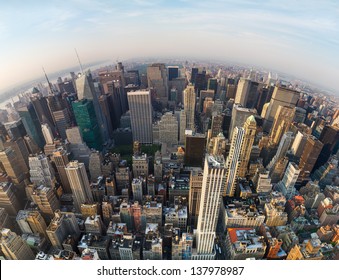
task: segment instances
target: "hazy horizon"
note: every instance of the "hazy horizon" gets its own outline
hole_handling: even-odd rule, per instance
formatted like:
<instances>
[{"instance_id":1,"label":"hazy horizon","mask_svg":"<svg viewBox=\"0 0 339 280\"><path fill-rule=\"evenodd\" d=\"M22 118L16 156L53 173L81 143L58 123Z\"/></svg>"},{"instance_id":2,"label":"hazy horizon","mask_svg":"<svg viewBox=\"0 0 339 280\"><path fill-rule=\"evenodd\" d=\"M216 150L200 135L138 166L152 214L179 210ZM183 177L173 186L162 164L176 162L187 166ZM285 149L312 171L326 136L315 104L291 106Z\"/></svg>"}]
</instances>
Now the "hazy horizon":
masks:
<instances>
[{"instance_id":1,"label":"hazy horizon","mask_svg":"<svg viewBox=\"0 0 339 280\"><path fill-rule=\"evenodd\" d=\"M0 45L0 60L2 64L0 71L0 92L9 90L17 84L42 77L42 65L48 74L78 65L74 49L76 47L83 64L110 59L114 63L117 59L122 61L137 57L191 57L232 62L247 65L253 65L286 73L332 90L339 91L338 69L339 61L339 3L332 1L262 1L231 0L203 1L184 0L178 1L157 1L137 0L125 2L109 1L71 0L65 4L55 0L47 2L43 1L24 2L16 0L0 3L0 40L5 43Z\"/></svg>"}]
</instances>

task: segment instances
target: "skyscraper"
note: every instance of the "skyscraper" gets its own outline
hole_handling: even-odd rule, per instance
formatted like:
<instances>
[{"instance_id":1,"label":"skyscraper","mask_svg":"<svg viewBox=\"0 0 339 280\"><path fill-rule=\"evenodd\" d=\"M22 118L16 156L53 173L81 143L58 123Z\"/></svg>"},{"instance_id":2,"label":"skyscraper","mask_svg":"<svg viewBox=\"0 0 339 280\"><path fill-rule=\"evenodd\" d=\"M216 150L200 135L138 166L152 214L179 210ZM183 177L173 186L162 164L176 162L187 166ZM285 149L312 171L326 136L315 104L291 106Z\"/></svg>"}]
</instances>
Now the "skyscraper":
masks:
<instances>
[{"instance_id":1,"label":"skyscraper","mask_svg":"<svg viewBox=\"0 0 339 280\"><path fill-rule=\"evenodd\" d=\"M160 121L159 122L159 139L160 143L165 143L170 147L173 145L177 145L178 143L178 121L176 117L170 112L167 112L162 116Z\"/></svg>"},{"instance_id":2,"label":"skyscraper","mask_svg":"<svg viewBox=\"0 0 339 280\"><path fill-rule=\"evenodd\" d=\"M317 169L326 163L329 158L331 154L336 154L339 149L339 127L337 126L332 126L326 125L323 129L319 138L319 142L320 140L324 145L318 158L314 166L313 171Z\"/></svg>"},{"instance_id":3,"label":"skyscraper","mask_svg":"<svg viewBox=\"0 0 339 280\"><path fill-rule=\"evenodd\" d=\"M239 169L239 162L241 154L241 152L243 149L244 138L245 132L244 128L240 127L235 127L233 133L231 145L229 154L228 156L226 166L227 164L226 178L227 176L226 182L226 186L224 190L224 196L230 196L230 197L234 196L236 187L236 180L238 175Z\"/></svg>"},{"instance_id":4,"label":"skyscraper","mask_svg":"<svg viewBox=\"0 0 339 280\"><path fill-rule=\"evenodd\" d=\"M39 233L43 235L47 238L48 238L46 232L47 226L45 221L41 215L39 211L33 210L20 210L16 218L16 221L19 226L22 233Z\"/></svg>"},{"instance_id":5,"label":"skyscraper","mask_svg":"<svg viewBox=\"0 0 339 280\"><path fill-rule=\"evenodd\" d=\"M7 260L31 260L35 259L35 256L32 251L28 244L22 240L23 239L19 236L14 232L13 232L9 229L3 228L0 233L0 245L1 249L5 256Z\"/></svg>"},{"instance_id":6,"label":"skyscraper","mask_svg":"<svg viewBox=\"0 0 339 280\"><path fill-rule=\"evenodd\" d=\"M184 110L186 114L186 128L184 129L189 129L193 131L195 131L195 116L196 96L195 91L193 85L188 85L184 91Z\"/></svg>"},{"instance_id":7,"label":"skyscraper","mask_svg":"<svg viewBox=\"0 0 339 280\"><path fill-rule=\"evenodd\" d=\"M77 126L74 127L66 129L67 138L69 142L69 147L72 154L73 159L77 160L84 163L86 167L86 169L89 169L89 159L91 151L90 150L88 146L84 142L80 132L80 128Z\"/></svg>"},{"instance_id":8,"label":"skyscraper","mask_svg":"<svg viewBox=\"0 0 339 280\"><path fill-rule=\"evenodd\" d=\"M192 255L192 259L215 259L214 245L214 241L216 234L217 221L218 219L222 194L225 186L226 174L226 168L223 156L214 156L207 153L205 160L203 175L201 199L198 221L197 232L197 250L196 254Z\"/></svg>"},{"instance_id":9,"label":"skyscraper","mask_svg":"<svg viewBox=\"0 0 339 280\"><path fill-rule=\"evenodd\" d=\"M76 161L72 161L67 164L65 169L69 181L73 196L74 205L77 212L80 213L82 203L89 203L93 202L93 198L90 187L89 181L87 176L85 167L83 163Z\"/></svg>"},{"instance_id":10,"label":"skyscraper","mask_svg":"<svg viewBox=\"0 0 339 280\"><path fill-rule=\"evenodd\" d=\"M47 123L42 123L41 126L41 130L44 137L45 141L47 145L50 145L54 143L54 138L53 133L50 127Z\"/></svg>"},{"instance_id":11,"label":"skyscraper","mask_svg":"<svg viewBox=\"0 0 339 280\"><path fill-rule=\"evenodd\" d=\"M9 182L1 182L0 185L0 207L5 209L9 216L16 216L21 207L20 203L15 193L16 193L15 187L13 183Z\"/></svg>"},{"instance_id":12,"label":"skyscraper","mask_svg":"<svg viewBox=\"0 0 339 280\"><path fill-rule=\"evenodd\" d=\"M291 150L293 154L294 155L299 158L301 157L303 150L303 149L305 146L308 136L306 133L299 131L298 131L296 135L292 145Z\"/></svg>"},{"instance_id":13,"label":"skyscraper","mask_svg":"<svg viewBox=\"0 0 339 280\"><path fill-rule=\"evenodd\" d=\"M247 173L248 166L250 158L252 147L254 142L255 134L256 136L257 125L254 117L253 115L249 117L248 117L244 125L244 136L242 148L240 155L240 159L239 157L240 162L238 174L239 177L244 177Z\"/></svg>"},{"instance_id":14,"label":"skyscraper","mask_svg":"<svg viewBox=\"0 0 339 280\"><path fill-rule=\"evenodd\" d=\"M29 157L30 177L31 182L37 185L43 184L44 185L50 187L54 187L55 183L55 176L54 171L50 163L48 158L43 154L39 154L39 155Z\"/></svg>"},{"instance_id":15,"label":"skyscraper","mask_svg":"<svg viewBox=\"0 0 339 280\"><path fill-rule=\"evenodd\" d=\"M89 147L98 150L102 150L102 140L100 132L100 126L98 120L96 116L95 109L93 101L85 99L81 99L83 100L76 101L72 103L74 113L76 120L81 132L83 139Z\"/></svg>"},{"instance_id":16,"label":"skyscraper","mask_svg":"<svg viewBox=\"0 0 339 280\"><path fill-rule=\"evenodd\" d=\"M246 107L246 104L250 88L251 80L249 79L244 78L240 78L239 82L238 83L237 89L234 102L236 103L234 104L239 104L244 107Z\"/></svg>"},{"instance_id":17,"label":"skyscraper","mask_svg":"<svg viewBox=\"0 0 339 280\"><path fill-rule=\"evenodd\" d=\"M296 191L294 187L299 175L300 171L300 170L296 164L292 162L290 162L287 167L283 178L282 181L277 184L277 186L279 189L279 191L283 193L287 199L290 199L295 195Z\"/></svg>"},{"instance_id":18,"label":"skyscraper","mask_svg":"<svg viewBox=\"0 0 339 280\"><path fill-rule=\"evenodd\" d=\"M30 186L27 188L27 192L29 193L32 200L39 208L41 212L45 214L44 217L49 219L54 216L54 212L59 209L60 209L60 205L59 201L56 196L53 189L49 187L43 185L39 185L37 186Z\"/></svg>"},{"instance_id":19,"label":"skyscraper","mask_svg":"<svg viewBox=\"0 0 339 280\"><path fill-rule=\"evenodd\" d=\"M48 104L56 127L58 131L58 136L62 138L62 139L66 139L66 134L65 130L71 125L71 120L70 113L66 105L66 101L62 98L60 94L56 94L54 95L49 95L48 98Z\"/></svg>"},{"instance_id":20,"label":"skyscraper","mask_svg":"<svg viewBox=\"0 0 339 280\"><path fill-rule=\"evenodd\" d=\"M211 134L211 138L218 136L219 133L223 131L223 128L224 114L214 114L212 112Z\"/></svg>"},{"instance_id":21,"label":"skyscraper","mask_svg":"<svg viewBox=\"0 0 339 280\"><path fill-rule=\"evenodd\" d=\"M51 158L55 165L60 179L60 182L65 193L71 193L70 183L69 183L65 169L65 168L69 162L68 153L64 148L61 147L54 151L52 156Z\"/></svg>"},{"instance_id":22,"label":"skyscraper","mask_svg":"<svg viewBox=\"0 0 339 280\"><path fill-rule=\"evenodd\" d=\"M132 189L133 197L134 201L138 201L141 205L142 202L143 192L143 183L141 179L135 178L132 181Z\"/></svg>"},{"instance_id":23,"label":"skyscraper","mask_svg":"<svg viewBox=\"0 0 339 280\"><path fill-rule=\"evenodd\" d=\"M183 145L184 143L185 145L185 138L186 122L186 118L187 118L185 110L180 110L179 117L179 125L180 123L179 130L179 144Z\"/></svg>"},{"instance_id":24,"label":"skyscraper","mask_svg":"<svg viewBox=\"0 0 339 280\"><path fill-rule=\"evenodd\" d=\"M55 212L55 215L48 227L47 226L46 232L53 247L56 248L62 249L62 244L68 235L70 235L76 240L78 239L81 233L79 228L75 214L71 212L62 212L59 210Z\"/></svg>"},{"instance_id":25,"label":"skyscraper","mask_svg":"<svg viewBox=\"0 0 339 280\"><path fill-rule=\"evenodd\" d=\"M243 126L249 116L253 115L257 115L257 111L255 109L251 109L245 108L238 104L234 104L232 111L231 123L229 129L228 139L232 139L233 133L234 130L236 126L240 127L244 127Z\"/></svg>"},{"instance_id":26,"label":"skyscraper","mask_svg":"<svg viewBox=\"0 0 339 280\"><path fill-rule=\"evenodd\" d=\"M298 101L299 97L299 92L296 91L285 87L277 87L277 85L274 89L271 100L270 101L267 106L265 113L264 118L265 119L263 127L264 131L269 132L273 124L274 118L277 111L279 105L284 106L286 106L294 108L296 105Z\"/></svg>"},{"instance_id":27,"label":"skyscraper","mask_svg":"<svg viewBox=\"0 0 339 280\"><path fill-rule=\"evenodd\" d=\"M17 108L17 111L22 120L24 125L27 132L38 146L41 148L45 145L43 137L41 130L40 122L32 104L33 103L29 103L28 105L23 106L19 108Z\"/></svg>"},{"instance_id":28,"label":"skyscraper","mask_svg":"<svg viewBox=\"0 0 339 280\"><path fill-rule=\"evenodd\" d=\"M271 175L275 165L280 159L284 158L293 140L293 133L289 131L289 132L284 133L279 143L279 145L277 151L275 155L267 166L267 170L268 168L270 171L270 175Z\"/></svg>"},{"instance_id":29,"label":"skyscraper","mask_svg":"<svg viewBox=\"0 0 339 280\"><path fill-rule=\"evenodd\" d=\"M168 92L167 75L167 71L164 63L155 63L151 65L150 64L147 68L147 72L148 86L150 88L154 88L155 90L156 95L160 102L164 105L166 105L168 100L168 96L169 90Z\"/></svg>"},{"instance_id":30,"label":"skyscraper","mask_svg":"<svg viewBox=\"0 0 339 280\"><path fill-rule=\"evenodd\" d=\"M200 207L201 197L202 188L203 176L203 170L200 168L194 168L191 172L190 176L189 201L189 212L190 224L194 229L195 227L196 229L198 220Z\"/></svg>"},{"instance_id":31,"label":"skyscraper","mask_svg":"<svg viewBox=\"0 0 339 280\"><path fill-rule=\"evenodd\" d=\"M131 122L133 138L133 141L138 141L143 144L152 144L153 140L152 129L152 113L151 96L150 91L137 91L133 92L127 92L128 102L129 106L131 115Z\"/></svg>"},{"instance_id":32,"label":"skyscraper","mask_svg":"<svg viewBox=\"0 0 339 280\"><path fill-rule=\"evenodd\" d=\"M51 128L53 132L53 134L55 133L55 129L54 122L46 97L41 96L41 95L42 94L38 93L31 97L31 102L33 106L40 123L48 123L48 124Z\"/></svg>"},{"instance_id":33,"label":"skyscraper","mask_svg":"<svg viewBox=\"0 0 339 280\"><path fill-rule=\"evenodd\" d=\"M300 171L300 176L304 178L309 176L317 160L322 148L323 148L323 143L318 140L315 137L311 136L307 139L304 149L304 150L301 156L299 165Z\"/></svg>"},{"instance_id":34,"label":"skyscraper","mask_svg":"<svg viewBox=\"0 0 339 280\"><path fill-rule=\"evenodd\" d=\"M185 146L185 165L190 166L199 167L203 166L203 162L205 155L206 138L205 134L201 134L195 133L193 134L188 134L186 135Z\"/></svg>"},{"instance_id":35,"label":"skyscraper","mask_svg":"<svg viewBox=\"0 0 339 280\"><path fill-rule=\"evenodd\" d=\"M283 134L288 131L293 120L294 116L294 110L292 107L284 106L279 105L276 113L274 119L272 128L270 134L271 141L274 145L278 145L280 141Z\"/></svg>"},{"instance_id":36,"label":"skyscraper","mask_svg":"<svg viewBox=\"0 0 339 280\"><path fill-rule=\"evenodd\" d=\"M91 101L93 108L90 109L90 114L89 114L92 123L95 118L96 120L96 125L98 125L99 132L100 132L103 143L109 139L108 135L108 131L107 124L102 116L102 112L100 108L99 99L100 93L96 91L90 71L88 71L84 74L83 74L76 79L76 87L79 100L88 99L86 100ZM78 123L78 119L76 115L76 121L80 127L82 126ZM83 134L83 138L86 139L86 138ZM87 129L94 129L92 127ZM85 111L84 114L88 114ZM81 109L86 109L85 107ZM74 111L74 105L73 108ZM98 137L98 135L95 136Z\"/></svg>"},{"instance_id":37,"label":"skyscraper","mask_svg":"<svg viewBox=\"0 0 339 280\"><path fill-rule=\"evenodd\" d=\"M28 169L26 168L22 168L19 162L20 158L14 150L10 147L9 147L4 150L0 152L0 161L2 164L7 174L11 178L18 189L20 198L23 199L26 197L25 191L24 189L27 182Z\"/></svg>"},{"instance_id":38,"label":"skyscraper","mask_svg":"<svg viewBox=\"0 0 339 280\"><path fill-rule=\"evenodd\" d=\"M177 66L169 66L167 67L168 71L168 80L171 81L174 79L179 77L179 67Z\"/></svg>"},{"instance_id":39,"label":"skyscraper","mask_svg":"<svg viewBox=\"0 0 339 280\"><path fill-rule=\"evenodd\" d=\"M112 127L113 122L111 118L110 101L109 96L104 94L99 97L99 103L102 114L102 116L107 126L108 131L107 131L109 139L110 138L112 138L113 132L113 125Z\"/></svg>"}]
</instances>

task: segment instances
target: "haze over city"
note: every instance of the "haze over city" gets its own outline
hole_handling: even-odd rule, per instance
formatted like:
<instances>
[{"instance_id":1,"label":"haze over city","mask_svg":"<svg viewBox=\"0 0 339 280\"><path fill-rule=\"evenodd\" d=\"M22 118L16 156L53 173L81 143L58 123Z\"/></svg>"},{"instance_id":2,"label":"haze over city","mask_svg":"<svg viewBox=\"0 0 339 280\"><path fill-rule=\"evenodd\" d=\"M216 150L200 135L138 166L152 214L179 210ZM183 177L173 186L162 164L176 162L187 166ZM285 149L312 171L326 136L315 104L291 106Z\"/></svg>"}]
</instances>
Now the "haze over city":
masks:
<instances>
[{"instance_id":1,"label":"haze over city","mask_svg":"<svg viewBox=\"0 0 339 280\"><path fill-rule=\"evenodd\" d=\"M339 61L338 47L339 39L339 6L337 1L213 1L146 1L142 0L128 1L101 1L71 0L64 4L59 1L1 1L0 6L0 49L1 66L0 75L0 93L8 90L19 84L42 76L41 65L50 73L78 64L73 48L77 48L83 63L88 63L100 60L124 60L135 57L147 57L154 56L173 57L177 56L227 60L284 72L337 91L339 87L337 66Z\"/></svg>"}]
</instances>

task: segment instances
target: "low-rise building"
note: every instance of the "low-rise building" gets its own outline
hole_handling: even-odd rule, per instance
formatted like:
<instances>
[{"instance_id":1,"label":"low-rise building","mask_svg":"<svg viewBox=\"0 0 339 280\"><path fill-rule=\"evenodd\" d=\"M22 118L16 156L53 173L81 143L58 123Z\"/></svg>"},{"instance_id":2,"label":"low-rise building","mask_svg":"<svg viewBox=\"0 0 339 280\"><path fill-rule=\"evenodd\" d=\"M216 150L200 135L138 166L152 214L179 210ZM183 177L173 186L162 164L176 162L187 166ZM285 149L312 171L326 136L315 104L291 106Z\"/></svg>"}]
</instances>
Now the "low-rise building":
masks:
<instances>
[{"instance_id":1,"label":"low-rise building","mask_svg":"<svg viewBox=\"0 0 339 280\"><path fill-rule=\"evenodd\" d=\"M232 260L244 260L248 258L262 259L264 257L266 249L266 244L263 236L259 236L253 228L227 228L226 245L226 250L228 257Z\"/></svg>"}]
</instances>

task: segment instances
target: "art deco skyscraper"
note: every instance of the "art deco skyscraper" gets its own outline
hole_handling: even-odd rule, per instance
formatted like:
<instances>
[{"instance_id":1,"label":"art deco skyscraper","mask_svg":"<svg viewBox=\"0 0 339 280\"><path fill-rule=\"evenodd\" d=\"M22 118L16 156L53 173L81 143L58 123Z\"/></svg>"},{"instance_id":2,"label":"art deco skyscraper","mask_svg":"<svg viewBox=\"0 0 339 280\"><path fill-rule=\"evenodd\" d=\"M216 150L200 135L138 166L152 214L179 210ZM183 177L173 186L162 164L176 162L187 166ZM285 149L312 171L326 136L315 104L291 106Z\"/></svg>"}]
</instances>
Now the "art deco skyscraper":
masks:
<instances>
[{"instance_id":1,"label":"art deco skyscraper","mask_svg":"<svg viewBox=\"0 0 339 280\"><path fill-rule=\"evenodd\" d=\"M73 196L74 204L76 210L79 214L81 209L81 204L86 202L89 203L93 202L93 198L90 187L89 181L87 176L85 167L84 163L76 161L72 161L67 164L65 169L69 181Z\"/></svg>"},{"instance_id":2,"label":"art deco skyscraper","mask_svg":"<svg viewBox=\"0 0 339 280\"><path fill-rule=\"evenodd\" d=\"M240 159L239 157L240 162L238 174L239 177L243 177L246 175L250 158L252 148L256 132L257 127L256 126L256 122L254 117L253 115L249 117L248 117L244 125L244 136L241 153L240 154Z\"/></svg>"},{"instance_id":3,"label":"art deco skyscraper","mask_svg":"<svg viewBox=\"0 0 339 280\"><path fill-rule=\"evenodd\" d=\"M192 85L188 85L184 91L183 93L184 95L184 110L186 114L186 129L191 129L189 130L195 131L195 120L194 122L195 116L196 96L194 86Z\"/></svg>"},{"instance_id":4,"label":"art deco skyscraper","mask_svg":"<svg viewBox=\"0 0 339 280\"><path fill-rule=\"evenodd\" d=\"M0 245L1 249L5 256L7 260L31 260L35 259L35 256L29 246L26 242L22 240L22 238L15 233L8 229L3 229L1 230L0 239Z\"/></svg>"},{"instance_id":5,"label":"art deco skyscraper","mask_svg":"<svg viewBox=\"0 0 339 280\"><path fill-rule=\"evenodd\" d=\"M127 93L128 100L128 104L130 109L131 119L132 132L133 136L133 141L138 141L143 144L150 144L153 142L152 127L152 112L151 95L150 91L136 91L132 92Z\"/></svg>"},{"instance_id":6,"label":"art deco skyscraper","mask_svg":"<svg viewBox=\"0 0 339 280\"><path fill-rule=\"evenodd\" d=\"M216 230L223 190L225 186L226 176L226 168L224 158L223 156L214 156L207 153L205 160L203 175L201 198L198 221L197 232L197 250L196 254L192 255L192 259L215 259L214 246L214 241L216 234Z\"/></svg>"},{"instance_id":7,"label":"art deco skyscraper","mask_svg":"<svg viewBox=\"0 0 339 280\"><path fill-rule=\"evenodd\" d=\"M233 132L232 140L230 150L227 160L227 170L226 175L227 177L226 182L226 186L224 190L224 196L230 196L230 197L234 196L236 185L236 179L238 175L239 163L241 152L243 148L245 129L241 127L235 127L234 131Z\"/></svg>"}]
</instances>

